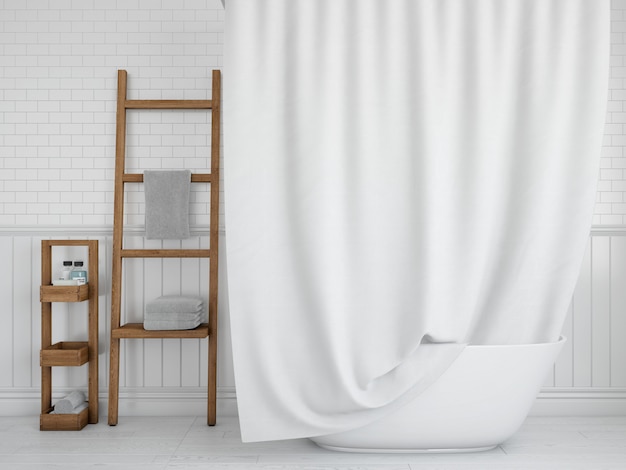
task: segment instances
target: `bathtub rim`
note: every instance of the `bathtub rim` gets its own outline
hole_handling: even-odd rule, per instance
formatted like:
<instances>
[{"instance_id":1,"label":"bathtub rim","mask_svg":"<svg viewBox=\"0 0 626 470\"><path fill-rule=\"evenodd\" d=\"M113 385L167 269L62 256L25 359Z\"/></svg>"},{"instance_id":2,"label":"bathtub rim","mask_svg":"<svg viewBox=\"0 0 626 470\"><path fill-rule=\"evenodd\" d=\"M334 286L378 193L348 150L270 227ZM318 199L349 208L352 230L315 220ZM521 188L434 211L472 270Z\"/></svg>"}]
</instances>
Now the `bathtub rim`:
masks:
<instances>
[{"instance_id":1,"label":"bathtub rim","mask_svg":"<svg viewBox=\"0 0 626 470\"><path fill-rule=\"evenodd\" d=\"M323 438L331 435L325 435L312 437L308 438L320 447L332 451L352 453L408 454L443 454L448 453L453 454L482 452L496 449L502 442L497 443L493 445L465 447L455 447L455 446L436 448L416 448L412 447L408 448L399 447L397 448L383 447L379 448L375 447L353 447L323 443L318 442L318 438ZM566 335L560 335L558 340L550 342L510 344L467 344L465 349L477 350L502 349L525 349L529 348L538 349L544 349L555 348L558 355L567 339ZM374 423L362 427L368 427Z\"/></svg>"}]
</instances>

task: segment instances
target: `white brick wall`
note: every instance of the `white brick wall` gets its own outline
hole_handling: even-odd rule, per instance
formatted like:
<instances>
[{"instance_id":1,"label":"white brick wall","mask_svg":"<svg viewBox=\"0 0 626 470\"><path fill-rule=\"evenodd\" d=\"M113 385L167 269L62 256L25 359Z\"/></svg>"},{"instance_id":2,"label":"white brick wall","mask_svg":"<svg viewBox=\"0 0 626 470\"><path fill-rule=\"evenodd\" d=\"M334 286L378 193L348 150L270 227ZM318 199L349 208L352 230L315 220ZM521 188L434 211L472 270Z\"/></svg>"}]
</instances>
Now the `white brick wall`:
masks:
<instances>
[{"instance_id":1,"label":"white brick wall","mask_svg":"<svg viewBox=\"0 0 626 470\"><path fill-rule=\"evenodd\" d=\"M612 18L610 87L605 130L605 135L598 186L594 220L594 224L606 226L620 226L626 224L626 154L623 149L626 144L626 38L626 0L612 0Z\"/></svg>"},{"instance_id":2,"label":"white brick wall","mask_svg":"<svg viewBox=\"0 0 626 470\"><path fill-rule=\"evenodd\" d=\"M129 74L129 99L206 99L211 97L211 69L219 69L222 65L224 11L220 0L0 0L0 225L112 225L117 68L125 68ZM187 168L206 171L209 159L210 111L129 111L127 161L129 169L160 168ZM208 224L208 200L204 185L193 185L192 206L192 224ZM128 223L143 224L143 195L138 185L130 185Z\"/></svg>"},{"instance_id":3,"label":"white brick wall","mask_svg":"<svg viewBox=\"0 0 626 470\"><path fill-rule=\"evenodd\" d=\"M222 67L223 22L224 12L220 0L0 0L0 225L112 225L116 69L129 70L129 98L206 98L210 96L210 69ZM128 127L128 161L130 169L186 167L203 170L207 165L210 114L202 111L183 112L130 111ZM596 225L626 225L626 88L626 0L612 0L612 42L611 77L605 140L594 221ZM192 224L208 224L208 201L202 185L194 185ZM143 197L138 188L131 188L136 194L128 196L128 223L143 224Z\"/></svg>"}]
</instances>

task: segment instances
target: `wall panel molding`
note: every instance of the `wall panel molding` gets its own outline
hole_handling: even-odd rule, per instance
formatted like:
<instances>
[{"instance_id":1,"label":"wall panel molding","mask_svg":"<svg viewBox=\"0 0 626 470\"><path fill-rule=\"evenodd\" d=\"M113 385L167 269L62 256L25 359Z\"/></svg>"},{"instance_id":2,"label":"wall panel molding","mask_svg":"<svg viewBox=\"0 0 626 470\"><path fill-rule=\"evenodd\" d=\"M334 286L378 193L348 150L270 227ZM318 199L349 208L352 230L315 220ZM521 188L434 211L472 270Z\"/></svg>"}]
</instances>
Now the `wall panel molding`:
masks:
<instances>
[{"instance_id":1,"label":"wall panel molding","mask_svg":"<svg viewBox=\"0 0 626 470\"><path fill-rule=\"evenodd\" d=\"M112 235L113 229L112 225L39 225L0 225L0 236L39 234L65 234L69 236L76 236L85 234L102 235ZM594 225L590 230L590 236L626 236L626 225L622 226L612 226ZM130 234L145 234L145 229L143 225L130 225L126 224L124 228L124 232ZM192 234L196 234L209 233L210 225L192 225L190 228ZM225 228L220 226L219 233L225 233Z\"/></svg>"},{"instance_id":2,"label":"wall panel molding","mask_svg":"<svg viewBox=\"0 0 626 470\"><path fill-rule=\"evenodd\" d=\"M592 229L578 284L562 332L568 339L533 408L533 415L626 414L626 342L622 339L626 328L626 246L626 226L621 227L596 227ZM38 413L40 374L39 362L40 334L40 240L48 238L96 238L100 240L100 367L101 399L106 401L110 311L110 262L112 226L2 226L0 232L0 295L5 305L5 327L0 332L0 415ZM203 414L205 409L207 340L134 340L123 342L121 362L121 391L120 414ZM166 293L188 292L204 293L208 287L208 276L201 260L133 260L125 264L123 310L130 320L141 320L141 312L146 299ZM230 413L236 412L235 384L230 339L230 325L225 262L220 262L220 277L218 387L221 406ZM53 316L53 340L81 340L85 320L82 304L55 304ZM53 375L53 388L56 398L64 391L85 386L87 378L84 368L58 368ZM142 226L125 227L125 246L133 247L161 241L145 241ZM178 242L200 247L208 241L208 227L197 227L191 239ZM221 229L221 244L226 234Z\"/></svg>"},{"instance_id":3,"label":"wall panel molding","mask_svg":"<svg viewBox=\"0 0 626 470\"><path fill-rule=\"evenodd\" d=\"M112 236L113 232L113 227L109 225L28 225L14 225L8 226L4 225L0 225L0 236L17 236L40 235L46 234L52 236L66 235L69 237L75 237L84 235L103 236ZM128 235L145 235L145 227L142 225L124 225L124 233ZM208 235L210 232L210 225L193 225L189 227L191 235ZM224 228L220 228L218 232L225 233Z\"/></svg>"},{"instance_id":4,"label":"wall panel molding","mask_svg":"<svg viewBox=\"0 0 626 470\"><path fill-rule=\"evenodd\" d=\"M593 225L590 231L590 236L626 236L626 226L615 226Z\"/></svg>"}]
</instances>

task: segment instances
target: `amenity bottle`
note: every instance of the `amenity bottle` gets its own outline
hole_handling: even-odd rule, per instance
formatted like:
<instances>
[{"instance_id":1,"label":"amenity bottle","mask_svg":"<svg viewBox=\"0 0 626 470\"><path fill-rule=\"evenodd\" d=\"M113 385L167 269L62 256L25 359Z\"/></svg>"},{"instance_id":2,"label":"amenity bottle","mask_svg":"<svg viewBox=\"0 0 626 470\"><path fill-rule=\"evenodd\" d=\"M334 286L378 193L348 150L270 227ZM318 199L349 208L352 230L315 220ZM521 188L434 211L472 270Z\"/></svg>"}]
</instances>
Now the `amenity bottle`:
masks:
<instances>
[{"instance_id":1,"label":"amenity bottle","mask_svg":"<svg viewBox=\"0 0 626 470\"><path fill-rule=\"evenodd\" d=\"M88 282L87 275L87 271L83 267L83 261L75 261L73 270L71 272L70 279L77 281L78 285L86 284Z\"/></svg>"},{"instance_id":2,"label":"amenity bottle","mask_svg":"<svg viewBox=\"0 0 626 470\"><path fill-rule=\"evenodd\" d=\"M66 280L70 280L71 273L72 269L72 261L63 261L62 263L63 267L62 267L60 279Z\"/></svg>"}]
</instances>

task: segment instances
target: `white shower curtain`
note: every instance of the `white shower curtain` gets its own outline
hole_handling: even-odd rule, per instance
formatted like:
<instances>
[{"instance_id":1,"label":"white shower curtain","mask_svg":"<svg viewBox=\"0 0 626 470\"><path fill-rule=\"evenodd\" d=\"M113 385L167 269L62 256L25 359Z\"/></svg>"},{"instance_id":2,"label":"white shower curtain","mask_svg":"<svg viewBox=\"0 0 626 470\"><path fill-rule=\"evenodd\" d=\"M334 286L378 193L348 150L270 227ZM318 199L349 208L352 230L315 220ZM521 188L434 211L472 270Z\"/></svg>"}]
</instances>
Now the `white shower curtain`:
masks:
<instances>
[{"instance_id":1,"label":"white shower curtain","mask_svg":"<svg viewBox=\"0 0 626 470\"><path fill-rule=\"evenodd\" d=\"M311 436L347 430L367 423L400 406L437 379L468 343L511 344L557 340L577 277L591 221L607 97L609 32L609 0L228 0L226 4L225 77L225 188L228 282L237 396L244 441L253 441Z\"/></svg>"}]
</instances>

